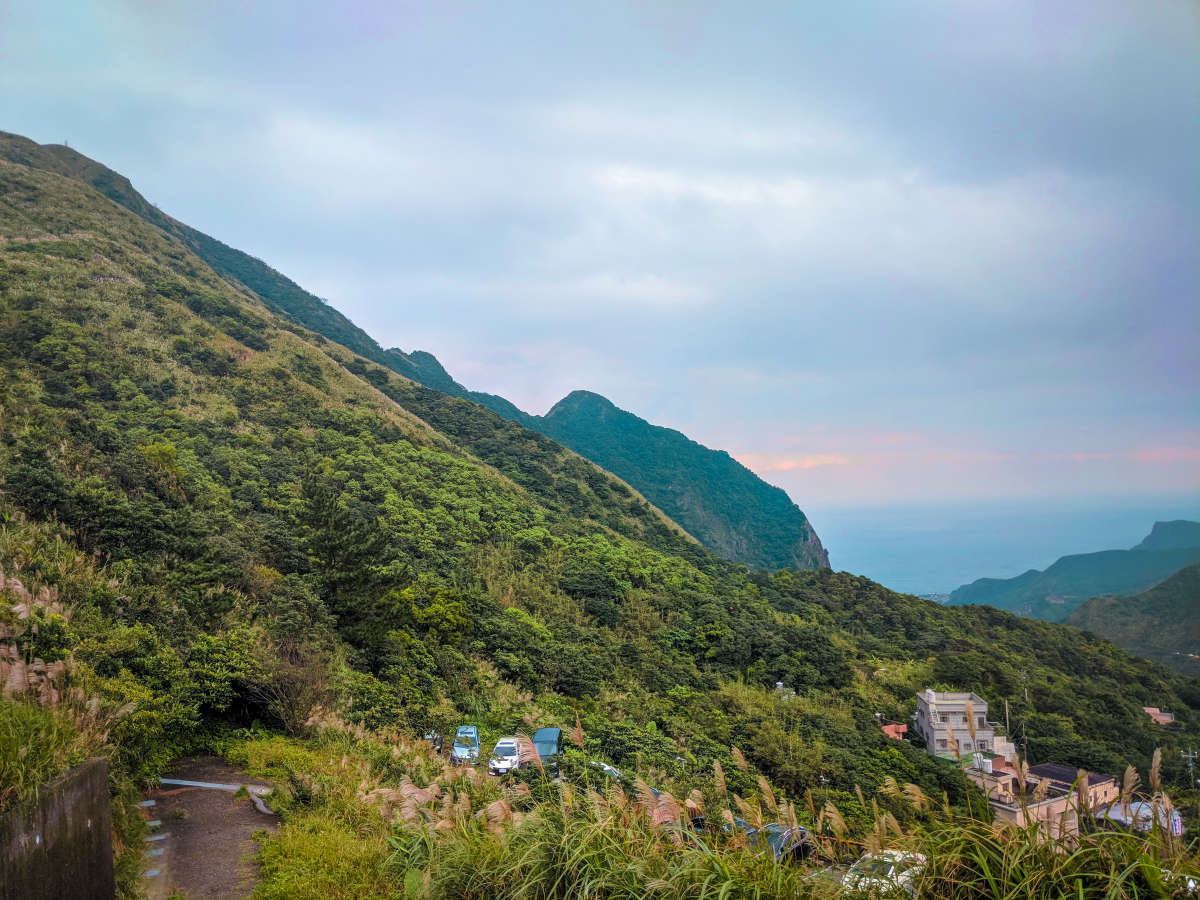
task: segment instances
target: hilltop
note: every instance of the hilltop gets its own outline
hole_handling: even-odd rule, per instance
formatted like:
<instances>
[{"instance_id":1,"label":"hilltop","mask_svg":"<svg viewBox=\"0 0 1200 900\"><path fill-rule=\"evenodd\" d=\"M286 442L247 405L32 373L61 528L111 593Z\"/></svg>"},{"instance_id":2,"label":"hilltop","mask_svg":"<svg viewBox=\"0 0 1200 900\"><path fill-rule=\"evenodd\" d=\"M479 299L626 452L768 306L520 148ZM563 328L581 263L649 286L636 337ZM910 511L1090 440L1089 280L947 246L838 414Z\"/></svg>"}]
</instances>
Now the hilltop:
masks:
<instances>
[{"instance_id":1,"label":"hilltop","mask_svg":"<svg viewBox=\"0 0 1200 900\"><path fill-rule=\"evenodd\" d=\"M558 402L544 417L533 419L533 427L595 462L632 484L641 485L648 498L700 541L724 557L764 568L829 568L829 557L807 518L782 489L768 485L725 452L712 450L671 429L657 426L619 408L600 395L577 390Z\"/></svg>"},{"instance_id":2,"label":"hilltop","mask_svg":"<svg viewBox=\"0 0 1200 900\"><path fill-rule=\"evenodd\" d=\"M506 419L546 435L618 475L703 544L728 559L771 568L829 566L828 557L809 521L782 490L766 483L722 452L712 451L673 431L653 426L627 413L601 417L611 430L568 414L568 410L584 411L568 397L554 409L560 414L540 417L527 414L500 396L467 390L453 378L430 352L385 349L346 317L267 264L164 214L138 193L126 177L66 146L39 144L21 136L0 132L0 158L81 181L179 241L221 277L251 289L265 307L377 364L436 391L481 404Z\"/></svg>"},{"instance_id":3,"label":"hilltop","mask_svg":"<svg viewBox=\"0 0 1200 900\"><path fill-rule=\"evenodd\" d=\"M1191 565L1144 592L1130 597L1094 597L1082 603L1064 619L1064 624L1080 628L1111 640L1127 651L1159 662L1187 676L1200 678L1200 565Z\"/></svg>"},{"instance_id":4,"label":"hilltop","mask_svg":"<svg viewBox=\"0 0 1200 900\"><path fill-rule=\"evenodd\" d=\"M958 588L951 593L949 603L954 605L985 604L1022 615L1060 622L1076 607L1091 597L1137 593L1148 588L1190 564L1200 562L1200 523L1180 521L1155 523L1152 532L1134 548L1064 556L1043 571L1032 569L1012 579L983 578Z\"/></svg>"}]
</instances>

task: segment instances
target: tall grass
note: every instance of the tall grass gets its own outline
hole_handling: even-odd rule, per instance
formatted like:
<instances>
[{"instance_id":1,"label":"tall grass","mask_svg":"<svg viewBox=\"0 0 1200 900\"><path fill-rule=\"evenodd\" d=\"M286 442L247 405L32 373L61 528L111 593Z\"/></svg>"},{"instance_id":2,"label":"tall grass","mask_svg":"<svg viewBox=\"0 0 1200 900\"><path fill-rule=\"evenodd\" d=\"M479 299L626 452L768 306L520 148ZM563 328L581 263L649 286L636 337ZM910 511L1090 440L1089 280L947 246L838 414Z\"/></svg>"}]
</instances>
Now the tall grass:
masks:
<instances>
[{"instance_id":1,"label":"tall grass","mask_svg":"<svg viewBox=\"0 0 1200 900\"><path fill-rule=\"evenodd\" d=\"M286 815L283 829L262 843L263 881L256 896L267 898L413 897L518 900L673 898L696 900L735 898L821 898L845 896L837 870L825 870L832 858L844 865L866 850L889 848L919 852L929 860L917 896L953 900L971 898L1113 900L1181 896L1169 873L1197 873L1198 858L1161 830L1142 835L1111 831L1054 839L1043 822L1023 828L998 826L933 802L916 787L887 780L875 799L858 798L875 812L875 825L866 835L852 835L832 802L805 813L764 785L749 801L729 791L716 768L717 790L706 799L695 789L679 802L665 789L658 796L640 784L630 794L610 783L603 794L583 783L558 783L532 774L533 785L490 778L473 769L451 768L423 742L346 725L328 716L306 742L274 736L242 742L230 757L279 784L276 801ZM818 837L822 859L808 867L780 864L768 853L748 845L740 828L730 827L734 810L748 821L793 823L800 817ZM910 807L916 823L903 830L886 805ZM679 823L702 811L714 825L697 833Z\"/></svg>"},{"instance_id":2,"label":"tall grass","mask_svg":"<svg viewBox=\"0 0 1200 900\"><path fill-rule=\"evenodd\" d=\"M405 885L411 895L432 898L499 898L506 900L550 900L554 898L603 898L622 900L650 897L673 898L797 898L833 896L837 884L800 869L778 865L769 854L729 846L717 835L694 836L656 825L650 817L617 807L597 795L579 804L547 803L507 827L464 818L442 828L402 831L393 839L395 867L407 871Z\"/></svg>"},{"instance_id":3,"label":"tall grass","mask_svg":"<svg viewBox=\"0 0 1200 900\"><path fill-rule=\"evenodd\" d=\"M36 800L38 788L53 780L84 759L95 749L89 735L78 730L71 716L56 708L47 708L25 699L1 698L0 703L0 810L12 804L23 804Z\"/></svg>"},{"instance_id":4,"label":"tall grass","mask_svg":"<svg viewBox=\"0 0 1200 900\"><path fill-rule=\"evenodd\" d=\"M1177 850L1172 852L1159 836L1107 831L1072 839L1047 839L1044 827L998 828L976 821L934 824L919 837L918 844L930 862L921 887L921 895L955 900L971 898L1077 898L1083 900L1134 900L1140 898L1177 896L1166 873L1197 872L1195 857Z\"/></svg>"}]
</instances>

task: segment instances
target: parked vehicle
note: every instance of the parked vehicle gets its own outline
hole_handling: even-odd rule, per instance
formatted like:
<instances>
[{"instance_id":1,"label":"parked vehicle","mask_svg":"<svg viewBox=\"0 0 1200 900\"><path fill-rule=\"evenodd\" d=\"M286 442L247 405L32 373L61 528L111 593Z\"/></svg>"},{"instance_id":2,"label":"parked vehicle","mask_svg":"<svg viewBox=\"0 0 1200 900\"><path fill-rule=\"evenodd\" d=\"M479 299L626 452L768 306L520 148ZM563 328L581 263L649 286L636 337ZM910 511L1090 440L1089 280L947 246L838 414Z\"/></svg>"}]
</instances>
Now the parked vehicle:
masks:
<instances>
[{"instance_id":1,"label":"parked vehicle","mask_svg":"<svg viewBox=\"0 0 1200 900\"><path fill-rule=\"evenodd\" d=\"M911 896L917 896L917 885L924 871L926 860L923 855L908 851L887 850L865 855L852 865L843 877L841 885L849 891L873 894L900 890Z\"/></svg>"},{"instance_id":2,"label":"parked vehicle","mask_svg":"<svg viewBox=\"0 0 1200 900\"><path fill-rule=\"evenodd\" d=\"M437 732L432 731L424 734L424 740L430 743L436 753L441 754L443 747L443 736Z\"/></svg>"},{"instance_id":3,"label":"parked vehicle","mask_svg":"<svg viewBox=\"0 0 1200 900\"><path fill-rule=\"evenodd\" d=\"M804 827L771 823L757 829L747 830L747 844L752 847L769 851L776 861L782 863L803 863L818 851L816 843Z\"/></svg>"},{"instance_id":4,"label":"parked vehicle","mask_svg":"<svg viewBox=\"0 0 1200 900\"><path fill-rule=\"evenodd\" d=\"M552 727L545 727L537 730L534 734L532 740L534 748L541 760L543 768L556 774L563 749L563 733L561 729Z\"/></svg>"},{"instance_id":5,"label":"parked vehicle","mask_svg":"<svg viewBox=\"0 0 1200 900\"><path fill-rule=\"evenodd\" d=\"M616 782L621 782L623 778L621 771L615 767L602 761L592 760L589 765L600 770L602 773Z\"/></svg>"},{"instance_id":6,"label":"parked vehicle","mask_svg":"<svg viewBox=\"0 0 1200 900\"><path fill-rule=\"evenodd\" d=\"M478 762L481 745L477 727L473 725L464 725L458 727L451 751L451 762L456 765L473 765Z\"/></svg>"},{"instance_id":7,"label":"parked vehicle","mask_svg":"<svg viewBox=\"0 0 1200 900\"><path fill-rule=\"evenodd\" d=\"M493 775L500 775L507 774L519 768L520 762L520 755L518 743L516 737L506 737L500 739L494 747L489 763L489 773Z\"/></svg>"},{"instance_id":8,"label":"parked vehicle","mask_svg":"<svg viewBox=\"0 0 1200 900\"><path fill-rule=\"evenodd\" d=\"M1197 877L1181 873L1172 872L1166 869L1160 869L1163 886L1173 891L1172 896L1183 897L1194 897L1200 895L1200 881Z\"/></svg>"}]
</instances>

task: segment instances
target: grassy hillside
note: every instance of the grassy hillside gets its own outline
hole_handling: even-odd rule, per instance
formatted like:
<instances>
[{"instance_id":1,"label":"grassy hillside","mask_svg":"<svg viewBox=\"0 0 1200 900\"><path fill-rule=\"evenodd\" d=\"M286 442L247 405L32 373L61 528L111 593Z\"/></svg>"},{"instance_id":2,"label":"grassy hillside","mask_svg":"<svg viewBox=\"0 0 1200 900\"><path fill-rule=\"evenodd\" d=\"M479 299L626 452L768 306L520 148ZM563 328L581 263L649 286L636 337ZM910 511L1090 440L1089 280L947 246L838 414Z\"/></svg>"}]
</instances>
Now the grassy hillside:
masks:
<instances>
[{"instance_id":1,"label":"grassy hillside","mask_svg":"<svg viewBox=\"0 0 1200 900\"><path fill-rule=\"evenodd\" d=\"M173 219L145 200L124 176L66 146L60 145L42 145L18 135L0 132L0 158L30 167L52 172L83 182L144 220L176 238L222 277L250 288L264 304L299 324L403 375L441 390L453 389L453 382L432 357L414 359L398 350L384 350L372 338L327 304L263 262Z\"/></svg>"},{"instance_id":2,"label":"grassy hillside","mask_svg":"<svg viewBox=\"0 0 1200 900\"><path fill-rule=\"evenodd\" d=\"M1013 721L1028 738L1030 757L1119 773L1128 762L1145 769L1161 742L1167 783L1183 781L1178 748L1200 734L1199 685L1079 632L979 608L946 609L842 573L746 571L696 546L624 483L553 442L481 408L414 383L282 317L243 284L224 279L180 241L75 179L0 161L0 568L7 576L1 588L2 678L37 660L59 663L57 688L33 691L41 703L80 702L71 721L102 744L122 785L155 777L175 753L312 732L314 719L335 710L349 728L409 735L474 719L489 738L542 724L584 727L586 752L687 791L710 789L716 763L740 797L779 795L801 812L835 805L850 834L867 835L876 816L869 799L893 779L962 809L970 795L961 772L879 732L875 715L904 721L915 708L914 691L932 684L976 689L997 706L1009 698ZM334 837L318 856L334 866L368 830L358 800L338 808L320 767L291 786ZM1149 729L1141 705L1175 710L1181 730L1165 734ZM280 838L300 841L317 827L308 820ZM19 763L34 772L37 752Z\"/></svg>"},{"instance_id":3,"label":"grassy hillside","mask_svg":"<svg viewBox=\"0 0 1200 900\"><path fill-rule=\"evenodd\" d=\"M985 604L1026 616L1061 622L1076 606L1093 596L1135 593L1146 589L1186 566L1200 561L1200 544L1194 543L1200 524L1182 521L1173 523L1156 523L1153 533L1132 550L1113 550L1062 557L1044 571L1032 570L1010 579L983 578L954 590L950 596L949 604Z\"/></svg>"},{"instance_id":4,"label":"grassy hillside","mask_svg":"<svg viewBox=\"0 0 1200 900\"><path fill-rule=\"evenodd\" d=\"M524 413L503 397L470 391L459 385L430 353L384 349L346 317L269 266L162 213L137 192L127 178L63 145L40 145L21 136L0 132L0 158L81 181L181 242L223 278L252 289L266 307L382 366L436 391L481 404L498 415L549 436L622 477L708 547L728 559L774 568L793 566L808 568L828 565L828 559L810 524L783 492L765 483L724 454L700 446L673 431L654 427L626 413L606 418L615 428L607 432L566 412L579 406L566 399L545 419ZM484 418L461 410L455 418L472 420L451 436L492 464L488 446L479 446L479 432L506 429ZM407 405L418 404L427 412L442 401L414 394ZM508 474L521 480L519 468L500 466ZM449 433L456 423L442 419L441 428Z\"/></svg>"},{"instance_id":5,"label":"grassy hillside","mask_svg":"<svg viewBox=\"0 0 1200 900\"><path fill-rule=\"evenodd\" d=\"M1131 597L1095 597L1080 605L1064 620L1065 624L1080 628L1110 640L1131 653L1157 661L1185 675L1200 677L1200 565L1191 565L1146 591Z\"/></svg>"}]
</instances>

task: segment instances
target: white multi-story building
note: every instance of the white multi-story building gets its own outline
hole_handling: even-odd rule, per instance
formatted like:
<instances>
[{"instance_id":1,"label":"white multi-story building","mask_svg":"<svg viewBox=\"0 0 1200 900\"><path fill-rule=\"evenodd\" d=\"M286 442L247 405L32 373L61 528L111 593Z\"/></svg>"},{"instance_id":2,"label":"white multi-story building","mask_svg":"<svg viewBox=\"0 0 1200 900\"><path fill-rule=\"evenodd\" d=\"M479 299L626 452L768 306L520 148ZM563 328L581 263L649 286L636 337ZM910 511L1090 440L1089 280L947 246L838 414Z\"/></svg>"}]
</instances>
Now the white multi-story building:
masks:
<instances>
[{"instance_id":1,"label":"white multi-story building","mask_svg":"<svg viewBox=\"0 0 1200 900\"><path fill-rule=\"evenodd\" d=\"M1015 758L1015 748L1004 736L996 734L996 724L988 721L988 706L986 701L972 692L938 692L928 689L917 695L918 708L915 720L916 729L925 739L928 752L933 755L957 752L961 758L977 752L995 754L1011 761Z\"/></svg>"}]
</instances>

